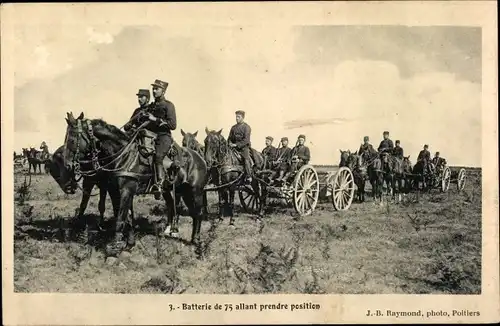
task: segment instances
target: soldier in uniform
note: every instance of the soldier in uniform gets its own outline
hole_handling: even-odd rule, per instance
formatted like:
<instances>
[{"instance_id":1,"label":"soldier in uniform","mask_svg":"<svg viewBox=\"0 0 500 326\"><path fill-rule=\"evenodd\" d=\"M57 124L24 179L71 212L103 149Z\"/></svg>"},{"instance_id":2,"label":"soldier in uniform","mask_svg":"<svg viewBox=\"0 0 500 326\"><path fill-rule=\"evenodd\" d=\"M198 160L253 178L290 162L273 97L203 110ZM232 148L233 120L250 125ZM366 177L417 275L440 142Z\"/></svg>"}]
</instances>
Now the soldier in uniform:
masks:
<instances>
[{"instance_id":1,"label":"soldier in uniform","mask_svg":"<svg viewBox=\"0 0 500 326\"><path fill-rule=\"evenodd\" d=\"M274 159L276 155L276 149L273 145L272 147L273 137L269 136L267 136L265 140L266 146L262 151L262 155L264 156L265 162L265 168L268 169L272 166L272 162Z\"/></svg>"},{"instance_id":2,"label":"soldier in uniform","mask_svg":"<svg viewBox=\"0 0 500 326\"><path fill-rule=\"evenodd\" d=\"M276 181L281 181L283 178L288 168L288 163L290 159L291 150L288 146L288 141L289 141L287 137L281 137L281 147L277 148L276 155L273 162L273 167L275 167L275 173L271 176L272 180L278 174Z\"/></svg>"},{"instance_id":3,"label":"soldier in uniform","mask_svg":"<svg viewBox=\"0 0 500 326\"><path fill-rule=\"evenodd\" d=\"M372 153L376 153L375 149L373 147L369 142L369 138L368 136L364 136L363 140L363 144L360 147L358 151L359 155L363 156L363 157L366 161L368 154Z\"/></svg>"},{"instance_id":4,"label":"soldier in uniform","mask_svg":"<svg viewBox=\"0 0 500 326\"><path fill-rule=\"evenodd\" d=\"M395 142L395 146L392 152L392 154L393 156L398 158L402 160L404 155L404 151L402 147L400 147L400 140L396 140Z\"/></svg>"},{"instance_id":5,"label":"soldier in uniform","mask_svg":"<svg viewBox=\"0 0 500 326\"><path fill-rule=\"evenodd\" d=\"M388 131L384 131L383 134L383 139L380 144L378 148L378 152L381 153L388 152L392 152L392 151L394 147L393 143L391 139L389 139L389 133Z\"/></svg>"},{"instance_id":6,"label":"soldier in uniform","mask_svg":"<svg viewBox=\"0 0 500 326\"><path fill-rule=\"evenodd\" d=\"M417 156L417 161L423 161L424 165L424 171L431 173L433 172L431 164L428 164L431 162L430 153L428 150L428 146L429 145L425 144L423 150L420 151L418 157Z\"/></svg>"},{"instance_id":7,"label":"soldier in uniform","mask_svg":"<svg viewBox=\"0 0 500 326\"><path fill-rule=\"evenodd\" d=\"M241 110L235 111L236 119L236 124L232 126L229 135L228 140L230 147L237 149L241 154L243 158L244 162L245 171L249 182L253 181L252 180L252 171L250 159L250 153L251 143L250 139L251 133L251 128L244 120L245 116L245 112Z\"/></svg>"},{"instance_id":8,"label":"soldier in uniform","mask_svg":"<svg viewBox=\"0 0 500 326\"><path fill-rule=\"evenodd\" d=\"M291 154L291 163L288 171L285 176L286 180L290 174L299 169L303 166L309 163L310 159L310 151L308 147L304 145L306 136L302 134L298 136L297 145L292 149Z\"/></svg>"},{"instance_id":9,"label":"soldier in uniform","mask_svg":"<svg viewBox=\"0 0 500 326\"><path fill-rule=\"evenodd\" d=\"M165 93L169 83L157 79L151 86L154 98L154 102L150 104L146 117L150 122L146 127L149 131L154 132L157 136L155 142L155 153L154 162L156 169L157 182L152 190L155 194L155 199L161 198L162 186L165 175L164 167L169 171L176 171L180 167L168 157L167 154L173 142L171 131L176 129L177 125L175 107L173 103L165 99Z\"/></svg>"},{"instance_id":10,"label":"soldier in uniform","mask_svg":"<svg viewBox=\"0 0 500 326\"><path fill-rule=\"evenodd\" d=\"M435 168L440 170L442 167L446 166L447 163L445 159L441 157L440 156L440 152L436 152L435 155L435 156L432 160L432 164L433 164Z\"/></svg>"},{"instance_id":11,"label":"soldier in uniform","mask_svg":"<svg viewBox=\"0 0 500 326\"><path fill-rule=\"evenodd\" d=\"M124 129L127 133L132 133L140 124L139 122L142 114L146 114L149 107L150 97L150 91L147 89L140 89L136 95L138 97L139 107L135 109L129 121L125 124Z\"/></svg>"}]
</instances>

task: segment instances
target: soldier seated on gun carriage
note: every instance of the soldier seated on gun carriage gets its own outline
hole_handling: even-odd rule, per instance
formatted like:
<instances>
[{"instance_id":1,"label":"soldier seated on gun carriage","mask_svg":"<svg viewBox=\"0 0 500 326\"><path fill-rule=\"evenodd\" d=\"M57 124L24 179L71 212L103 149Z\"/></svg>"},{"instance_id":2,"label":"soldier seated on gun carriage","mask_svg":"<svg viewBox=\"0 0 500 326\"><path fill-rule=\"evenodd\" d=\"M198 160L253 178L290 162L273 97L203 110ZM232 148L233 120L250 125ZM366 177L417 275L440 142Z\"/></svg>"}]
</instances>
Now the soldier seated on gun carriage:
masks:
<instances>
[{"instance_id":1,"label":"soldier seated on gun carriage","mask_svg":"<svg viewBox=\"0 0 500 326\"><path fill-rule=\"evenodd\" d=\"M430 155L431 157L431 155L428 149L429 145L425 144L423 150L420 151L418 156L417 158L417 162L422 162L424 166L424 173L433 174L434 174L434 167L431 161Z\"/></svg>"},{"instance_id":2,"label":"soldier seated on gun carriage","mask_svg":"<svg viewBox=\"0 0 500 326\"><path fill-rule=\"evenodd\" d=\"M446 159L441 157L440 156L440 152L436 152L435 155L434 159L433 157L431 164L432 163L434 168L437 173L439 173L446 167L447 163Z\"/></svg>"},{"instance_id":3,"label":"soldier seated on gun carriage","mask_svg":"<svg viewBox=\"0 0 500 326\"><path fill-rule=\"evenodd\" d=\"M290 153L291 155L291 148L288 147L288 137L282 137L281 140L280 145L276 151L276 155L273 159L271 167L275 172L270 176L271 181L276 181L280 182L283 178L285 174L288 169L288 165L291 158Z\"/></svg>"},{"instance_id":4,"label":"soldier seated on gun carriage","mask_svg":"<svg viewBox=\"0 0 500 326\"><path fill-rule=\"evenodd\" d=\"M302 134L298 136L296 146L291 150L290 157L290 162L288 166L288 170L283 178L286 181L291 175L299 170L303 166L309 163L310 159L310 151L308 147L304 145L306 137Z\"/></svg>"},{"instance_id":5,"label":"soldier seated on gun carriage","mask_svg":"<svg viewBox=\"0 0 500 326\"><path fill-rule=\"evenodd\" d=\"M262 151L262 154L264 158L264 169L271 169L273 168L272 163L273 165L273 161L276 156L277 150L272 144L273 140L273 137L269 136L267 136L265 140L266 146Z\"/></svg>"}]
</instances>

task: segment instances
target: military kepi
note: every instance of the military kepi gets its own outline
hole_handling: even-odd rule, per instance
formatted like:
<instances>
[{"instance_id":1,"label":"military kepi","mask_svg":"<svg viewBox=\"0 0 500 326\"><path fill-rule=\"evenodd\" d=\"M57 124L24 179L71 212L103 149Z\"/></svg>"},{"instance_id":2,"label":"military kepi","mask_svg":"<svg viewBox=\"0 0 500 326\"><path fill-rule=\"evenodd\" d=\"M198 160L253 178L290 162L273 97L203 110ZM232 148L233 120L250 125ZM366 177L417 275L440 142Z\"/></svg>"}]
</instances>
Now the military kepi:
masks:
<instances>
[{"instance_id":1,"label":"military kepi","mask_svg":"<svg viewBox=\"0 0 500 326\"><path fill-rule=\"evenodd\" d=\"M272 141L273 141L273 137L269 136L267 136L266 139Z\"/></svg>"},{"instance_id":2,"label":"military kepi","mask_svg":"<svg viewBox=\"0 0 500 326\"><path fill-rule=\"evenodd\" d=\"M288 137L283 137L282 136L281 141L288 141Z\"/></svg>"},{"instance_id":3,"label":"military kepi","mask_svg":"<svg viewBox=\"0 0 500 326\"><path fill-rule=\"evenodd\" d=\"M384 131L383 134L385 135L389 135L389 131Z\"/></svg>"},{"instance_id":4,"label":"military kepi","mask_svg":"<svg viewBox=\"0 0 500 326\"><path fill-rule=\"evenodd\" d=\"M236 116L237 115L242 115L240 116L245 117L245 112L242 110L239 110L235 111Z\"/></svg>"},{"instance_id":5,"label":"military kepi","mask_svg":"<svg viewBox=\"0 0 500 326\"><path fill-rule=\"evenodd\" d=\"M150 97L150 91L147 89L139 89L138 93L135 95L139 96L143 96Z\"/></svg>"},{"instance_id":6,"label":"military kepi","mask_svg":"<svg viewBox=\"0 0 500 326\"><path fill-rule=\"evenodd\" d=\"M297 137L300 138L301 138L305 140L306 138L306 136L302 134L301 134Z\"/></svg>"},{"instance_id":7,"label":"military kepi","mask_svg":"<svg viewBox=\"0 0 500 326\"><path fill-rule=\"evenodd\" d=\"M152 86L161 88L165 90L166 90L168 86L168 83L160 80L158 79L156 79L153 84L151 84Z\"/></svg>"}]
</instances>

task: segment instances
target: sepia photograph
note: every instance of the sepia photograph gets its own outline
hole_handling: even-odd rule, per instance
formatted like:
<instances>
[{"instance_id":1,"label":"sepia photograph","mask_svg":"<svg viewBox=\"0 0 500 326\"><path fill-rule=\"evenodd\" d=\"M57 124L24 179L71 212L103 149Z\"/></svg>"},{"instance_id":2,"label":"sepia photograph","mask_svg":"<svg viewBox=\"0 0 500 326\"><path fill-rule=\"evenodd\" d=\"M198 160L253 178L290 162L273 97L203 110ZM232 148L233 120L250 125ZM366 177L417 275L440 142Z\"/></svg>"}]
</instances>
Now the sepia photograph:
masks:
<instances>
[{"instance_id":1,"label":"sepia photograph","mask_svg":"<svg viewBox=\"0 0 500 326\"><path fill-rule=\"evenodd\" d=\"M497 52L484 54L485 31L479 24L345 23L325 8L322 14L333 17L315 22L290 19L272 20L233 19L228 10L229 23L212 20L162 23L160 18L181 11L179 2L148 16L154 5L146 5L137 22L103 18L89 19L99 6L58 7L60 13L74 11L79 20L64 18L48 21L51 8L44 8L34 21L2 24L2 35L8 29L9 52L2 55L2 94L8 77L9 106L2 95L2 130L7 109L11 111L12 133L2 133L3 175L10 174L12 196L2 198L11 204L10 216L4 212L2 220L9 220L11 288L15 295L56 294L178 295L162 309L173 312L220 310L222 323L224 313L268 313L280 311L328 314L328 309L344 311L342 300L328 308L328 299L312 299L327 295L398 295L481 296L490 280L484 278L485 259L498 265L498 244L492 262L483 245L485 240L498 243L498 218L485 223L485 205L498 214L497 129L490 129L498 107L493 97L485 108L485 96L497 87L484 77L487 59L496 82ZM478 304L465 309L448 304L446 309L425 310L415 306L396 309L367 306L358 311L358 318L376 318L372 322L413 318L419 322L469 320L482 317ZM298 295L292 304L276 299L194 301L181 299L187 295ZM10 6L9 19L37 11L29 6ZM496 227L496 238L485 239L484 229ZM336 316L316 316L313 322L335 321ZM8 54L9 71L3 69ZM498 274L493 287L498 292Z\"/></svg>"}]
</instances>

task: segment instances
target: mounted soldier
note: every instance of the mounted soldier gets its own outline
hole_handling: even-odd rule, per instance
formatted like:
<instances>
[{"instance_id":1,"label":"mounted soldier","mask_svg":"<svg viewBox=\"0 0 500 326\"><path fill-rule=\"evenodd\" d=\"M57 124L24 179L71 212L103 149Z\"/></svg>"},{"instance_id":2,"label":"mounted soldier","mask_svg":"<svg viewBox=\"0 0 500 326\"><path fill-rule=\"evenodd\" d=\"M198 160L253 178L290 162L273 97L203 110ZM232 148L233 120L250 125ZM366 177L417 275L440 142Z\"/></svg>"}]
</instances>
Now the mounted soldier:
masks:
<instances>
[{"instance_id":1,"label":"mounted soldier","mask_svg":"<svg viewBox=\"0 0 500 326\"><path fill-rule=\"evenodd\" d=\"M404 156L404 151L402 147L400 145L400 140L396 140L394 150L393 148L392 154L393 156L402 160Z\"/></svg>"},{"instance_id":2,"label":"mounted soldier","mask_svg":"<svg viewBox=\"0 0 500 326\"><path fill-rule=\"evenodd\" d=\"M155 196L155 199L161 199L162 190L166 171L173 174L179 170L179 166L172 160L167 155L173 143L173 140L171 132L176 129L177 125L175 107L173 103L165 99L165 93L168 87L168 83L157 79L151 86L154 98L154 102L150 104L147 110L143 108L144 116L149 123L144 128L156 135L155 142L155 150L154 161L156 176L156 182L151 189ZM182 183L186 182L184 173Z\"/></svg>"},{"instance_id":3,"label":"mounted soldier","mask_svg":"<svg viewBox=\"0 0 500 326\"><path fill-rule=\"evenodd\" d=\"M289 169L284 178L287 179L291 173L295 172L303 166L309 163L310 159L310 151L308 147L304 145L306 136L302 134L298 136L296 146L292 149L291 154L291 163Z\"/></svg>"},{"instance_id":4,"label":"mounted soldier","mask_svg":"<svg viewBox=\"0 0 500 326\"><path fill-rule=\"evenodd\" d=\"M150 97L151 97L149 89L140 89L136 95L138 98L139 107L135 109L128 123L124 125L124 130L129 134L133 133L140 125L140 118L147 114L147 111L149 107Z\"/></svg>"},{"instance_id":5,"label":"mounted soldier","mask_svg":"<svg viewBox=\"0 0 500 326\"><path fill-rule=\"evenodd\" d=\"M428 172L429 173L433 173L433 169L432 164L428 164L432 162L431 161L430 153L428 149L428 145L426 144L425 143L423 150L420 151L418 157L417 156L417 161L419 161L423 162L424 166L424 171Z\"/></svg>"},{"instance_id":6,"label":"mounted soldier","mask_svg":"<svg viewBox=\"0 0 500 326\"><path fill-rule=\"evenodd\" d=\"M276 151L276 155L273 161L273 166L275 169L275 173L271 177L272 180L278 174L276 181L281 181L283 178L288 168L288 163L291 158L290 153L291 155L291 148L288 147L288 143L289 141L287 137L282 137L281 140L280 145Z\"/></svg>"},{"instance_id":7,"label":"mounted soldier","mask_svg":"<svg viewBox=\"0 0 500 326\"><path fill-rule=\"evenodd\" d=\"M394 145L392 141L389 137L389 133L388 131L384 131L383 134L383 139L380 144L378 148L378 152L382 154L383 153L391 153L394 148Z\"/></svg>"},{"instance_id":8,"label":"mounted soldier","mask_svg":"<svg viewBox=\"0 0 500 326\"><path fill-rule=\"evenodd\" d=\"M362 156L365 160L371 155L368 154L376 153L375 149L373 147L369 142L369 136L364 136L363 141L363 143L360 147L358 151L358 154Z\"/></svg>"},{"instance_id":9,"label":"mounted soldier","mask_svg":"<svg viewBox=\"0 0 500 326\"><path fill-rule=\"evenodd\" d=\"M48 146L45 141L42 141L41 146L40 144L40 149L42 149L42 151L40 157L41 160L48 160L50 158L50 154L49 151Z\"/></svg>"},{"instance_id":10,"label":"mounted soldier","mask_svg":"<svg viewBox=\"0 0 500 326\"><path fill-rule=\"evenodd\" d=\"M251 143L250 139L251 133L251 128L244 120L245 116L245 112L241 110L235 111L236 119L236 124L232 126L229 134L228 141L230 147L235 149L240 152L244 161L244 166L248 182L252 182L252 171L250 157L250 153Z\"/></svg>"},{"instance_id":11,"label":"mounted soldier","mask_svg":"<svg viewBox=\"0 0 500 326\"><path fill-rule=\"evenodd\" d=\"M265 169L269 169L272 167L272 163L275 157L276 157L277 150L273 145L272 147L273 137L269 136L267 136L265 140L266 146L262 151L262 154L264 157L265 162L264 167Z\"/></svg>"}]
</instances>

